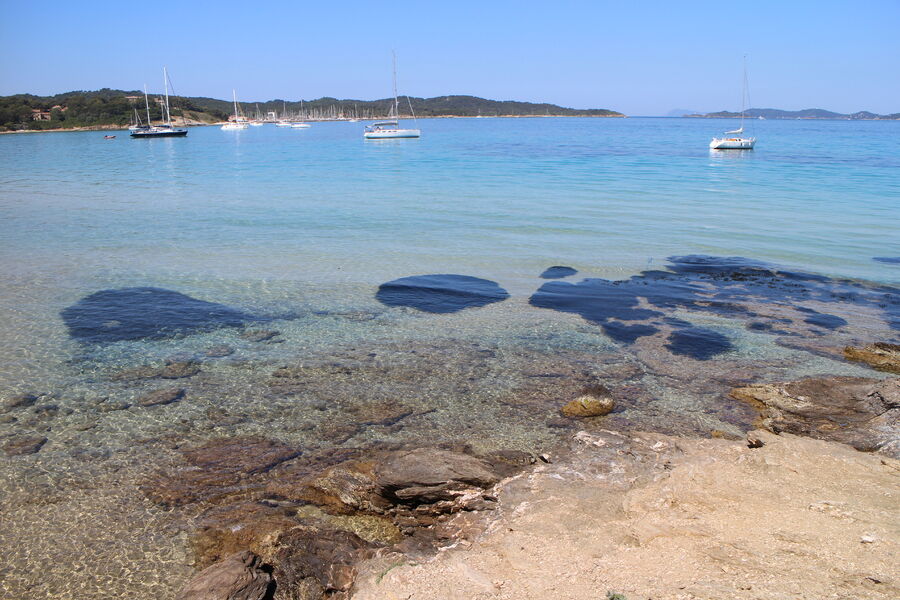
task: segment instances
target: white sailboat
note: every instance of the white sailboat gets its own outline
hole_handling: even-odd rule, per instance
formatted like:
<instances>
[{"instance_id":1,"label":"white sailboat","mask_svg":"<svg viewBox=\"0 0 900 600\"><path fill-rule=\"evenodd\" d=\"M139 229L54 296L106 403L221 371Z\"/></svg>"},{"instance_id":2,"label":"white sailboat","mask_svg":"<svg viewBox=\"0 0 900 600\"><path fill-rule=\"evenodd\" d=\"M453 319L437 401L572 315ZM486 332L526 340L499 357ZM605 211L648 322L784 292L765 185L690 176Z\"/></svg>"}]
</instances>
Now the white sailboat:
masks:
<instances>
[{"instance_id":1,"label":"white sailboat","mask_svg":"<svg viewBox=\"0 0 900 600\"><path fill-rule=\"evenodd\" d=\"M131 137L145 139L163 137L184 137L188 134L187 129L173 127L170 113L168 88L169 80L166 67L164 68L165 104L161 107L165 124L155 126L151 124L148 97L146 83L144 87L145 95L145 104L147 116L147 125L142 125L136 124L133 128L129 128ZM181 119L184 121L183 114Z\"/></svg>"},{"instance_id":2,"label":"white sailboat","mask_svg":"<svg viewBox=\"0 0 900 600\"><path fill-rule=\"evenodd\" d=\"M741 123L738 129L724 132L726 137L718 138L713 138L709 145L710 149L720 150L731 149L753 149L756 141L756 137L744 137L744 114L749 96L746 66L746 57L744 57L744 66L743 85L741 105Z\"/></svg>"},{"instance_id":3,"label":"white sailboat","mask_svg":"<svg viewBox=\"0 0 900 600\"><path fill-rule=\"evenodd\" d=\"M236 92L233 88L234 117L234 120L225 124L220 128L223 130L241 130L246 129L250 126L246 123L246 118L241 115L239 111L236 99Z\"/></svg>"},{"instance_id":4,"label":"white sailboat","mask_svg":"<svg viewBox=\"0 0 900 600\"><path fill-rule=\"evenodd\" d=\"M399 118L399 106L397 90L397 80L396 55L393 53L393 80L394 102L392 106L388 120L377 122L365 128L364 135L364 139L387 139L410 138L419 138L421 133L419 129L404 129L400 127ZM414 120L415 116L410 101L409 106Z\"/></svg>"}]
</instances>

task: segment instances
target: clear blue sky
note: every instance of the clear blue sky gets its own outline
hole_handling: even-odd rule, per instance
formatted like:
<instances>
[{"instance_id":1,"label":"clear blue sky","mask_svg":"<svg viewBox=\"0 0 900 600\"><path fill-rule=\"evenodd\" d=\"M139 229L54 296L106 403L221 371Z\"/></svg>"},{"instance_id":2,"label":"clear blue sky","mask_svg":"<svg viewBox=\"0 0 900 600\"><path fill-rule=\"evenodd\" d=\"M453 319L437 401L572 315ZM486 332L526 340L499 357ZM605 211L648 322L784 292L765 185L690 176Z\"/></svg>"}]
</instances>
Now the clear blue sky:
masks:
<instances>
[{"instance_id":1,"label":"clear blue sky","mask_svg":"<svg viewBox=\"0 0 900 600\"><path fill-rule=\"evenodd\" d=\"M702 110L739 109L742 55L748 54L752 106L791 109L814 107L846 112L864 110L884 113L900 111L900 0L692 2L609 1L579 2L480 1L434 2L341 1L331 2L57 2L14 2L3 0L0 23L0 93L50 94L77 89L120 88L161 90L161 66L168 65L177 93L228 98L234 86L241 101L322 97L373 99L390 96L390 51L395 48L399 57L401 93L419 96L470 94L489 98L552 102L566 106L611 108L633 115L661 115L675 108Z\"/></svg>"}]
</instances>

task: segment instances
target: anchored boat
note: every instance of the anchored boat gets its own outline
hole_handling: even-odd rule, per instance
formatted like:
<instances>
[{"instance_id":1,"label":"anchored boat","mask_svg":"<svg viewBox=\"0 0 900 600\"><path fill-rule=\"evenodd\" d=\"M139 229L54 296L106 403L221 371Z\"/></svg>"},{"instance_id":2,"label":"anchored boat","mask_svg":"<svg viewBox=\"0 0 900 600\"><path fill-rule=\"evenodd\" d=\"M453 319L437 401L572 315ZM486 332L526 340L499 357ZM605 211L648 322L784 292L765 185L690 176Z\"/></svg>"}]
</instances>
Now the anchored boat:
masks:
<instances>
[{"instance_id":1,"label":"anchored boat","mask_svg":"<svg viewBox=\"0 0 900 600\"><path fill-rule=\"evenodd\" d=\"M390 114L388 119L383 121L377 122L365 128L364 135L364 139L383 139L416 138L420 137L420 129L404 129L400 127L399 118L399 106L397 90L397 80L396 57L394 53L393 58L393 80L394 102L391 108ZM415 116L411 104L407 95L411 114L415 122Z\"/></svg>"},{"instance_id":2,"label":"anchored boat","mask_svg":"<svg viewBox=\"0 0 900 600\"><path fill-rule=\"evenodd\" d=\"M138 138L185 137L188 133L187 129L177 128L172 126L169 104L168 83L169 81L166 68L164 66L165 103L163 106L165 124L155 126L150 124L150 119L149 104L146 85L144 86L145 96L145 105L148 125L144 126L136 124L133 129L129 127L131 138Z\"/></svg>"},{"instance_id":3,"label":"anchored boat","mask_svg":"<svg viewBox=\"0 0 900 600\"><path fill-rule=\"evenodd\" d=\"M744 114L749 95L748 90L748 84L746 66L746 57L744 57L744 67L743 86L741 106L741 126L737 129L725 132L725 137L712 139L709 145L710 149L722 150L727 149L753 149L756 141L756 137L744 137Z\"/></svg>"}]
</instances>

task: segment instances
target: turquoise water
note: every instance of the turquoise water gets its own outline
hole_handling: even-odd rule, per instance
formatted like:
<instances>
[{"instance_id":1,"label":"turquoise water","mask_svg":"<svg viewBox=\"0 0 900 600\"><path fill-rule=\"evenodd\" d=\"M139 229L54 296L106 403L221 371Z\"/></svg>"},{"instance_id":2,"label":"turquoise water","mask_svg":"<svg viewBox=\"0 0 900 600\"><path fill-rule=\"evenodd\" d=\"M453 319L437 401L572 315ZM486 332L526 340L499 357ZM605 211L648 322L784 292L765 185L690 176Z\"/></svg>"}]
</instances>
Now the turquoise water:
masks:
<instances>
[{"instance_id":1,"label":"turquoise water","mask_svg":"<svg viewBox=\"0 0 900 600\"><path fill-rule=\"evenodd\" d=\"M11 409L0 423L0 442L31 434L48 439L36 454L11 457L2 465L0 546L18 548L0 561L0 595L63 598L170 598L190 571L191 516L155 507L139 489L144 477L181 460L175 448L222 436L261 435L314 449L465 441L478 450L513 448L541 452L584 423L561 422L557 409L587 383L599 380L615 391L620 408L599 426L704 435L716 429L737 436L751 425L753 412L726 397L732 384L824 374L875 375L871 370L840 360L842 345L897 338L883 306L896 306L900 266L873 257L900 257L900 122L754 121L755 151L710 153L706 144L734 121L675 119L423 119L420 140L363 141L361 123L315 123L309 130L264 127L226 133L217 127L193 128L185 139L131 140L125 131L109 142L98 132L3 135L0 144L0 392L38 394L37 407ZM626 317L652 307L652 332L631 342L607 334L623 312L610 307L605 329L582 316L591 310L559 312L528 303L547 267L564 264L579 271L569 282L595 277L619 280L668 266L667 256L691 254L743 257L825 277L759 285L750 293L727 291L744 312L709 310L704 304L724 289L716 278L674 281L674 289L690 288L690 302L668 303L634 292L651 279L641 276L628 289ZM71 336L62 315L102 290L159 287L257 319L251 327L277 330L272 339L257 341L232 326L90 344ZM510 294L455 313L435 314L377 300L378 285L404 277L446 273L488 279ZM187 389L184 399L164 406L140 406L141 395L172 385ZM196 361L200 372L173 381L157 373L166 361ZM854 301L827 278L853 278L868 300ZM680 340L715 343L715 353L679 353ZM120 315L110 313L97 327L120 327ZM72 561L88 565L72 575Z\"/></svg>"}]
</instances>

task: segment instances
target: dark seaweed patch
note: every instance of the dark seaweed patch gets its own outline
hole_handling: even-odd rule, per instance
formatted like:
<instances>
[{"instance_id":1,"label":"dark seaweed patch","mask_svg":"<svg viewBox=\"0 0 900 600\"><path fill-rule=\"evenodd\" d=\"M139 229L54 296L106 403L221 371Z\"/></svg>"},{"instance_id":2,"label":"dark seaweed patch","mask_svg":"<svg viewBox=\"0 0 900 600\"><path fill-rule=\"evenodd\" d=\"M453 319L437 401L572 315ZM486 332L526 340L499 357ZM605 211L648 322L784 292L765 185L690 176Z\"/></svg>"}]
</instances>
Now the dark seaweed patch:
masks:
<instances>
[{"instance_id":1,"label":"dark seaweed patch","mask_svg":"<svg viewBox=\"0 0 900 600\"><path fill-rule=\"evenodd\" d=\"M600 324L603 330L608 336L617 341L623 343L634 343L638 338L655 334L659 331L656 327L644 324L626 325L620 322L613 321Z\"/></svg>"},{"instance_id":2,"label":"dark seaweed patch","mask_svg":"<svg viewBox=\"0 0 900 600\"><path fill-rule=\"evenodd\" d=\"M814 325L828 329L833 330L848 324L846 320L838 316L816 312L803 321L809 324Z\"/></svg>"},{"instance_id":3,"label":"dark seaweed patch","mask_svg":"<svg viewBox=\"0 0 900 600\"><path fill-rule=\"evenodd\" d=\"M900 257L873 257L873 260L879 262L887 264L900 264Z\"/></svg>"},{"instance_id":4,"label":"dark seaweed patch","mask_svg":"<svg viewBox=\"0 0 900 600\"><path fill-rule=\"evenodd\" d=\"M387 306L405 306L431 313L454 313L467 308L480 307L507 299L510 295L495 282L470 276L450 274L435 274L405 277L382 284L376 294L376 299Z\"/></svg>"},{"instance_id":5,"label":"dark seaweed patch","mask_svg":"<svg viewBox=\"0 0 900 600\"><path fill-rule=\"evenodd\" d=\"M717 355L732 349L732 345L728 338L720 333L710 329L698 327L693 327L674 330L670 335L666 347L674 354L688 356L698 360L707 360Z\"/></svg>"},{"instance_id":6,"label":"dark seaweed patch","mask_svg":"<svg viewBox=\"0 0 900 600\"><path fill-rule=\"evenodd\" d=\"M260 318L230 307L197 299L171 290L149 287L138 287L98 291L88 296L60 312L71 337L83 342L98 343L145 339L158 339L211 330L223 327L238 327Z\"/></svg>"},{"instance_id":7,"label":"dark seaweed patch","mask_svg":"<svg viewBox=\"0 0 900 600\"><path fill-rule=\"evenodd\" d=\"M671 265L667 270L649 270L625 280L586 279L578 283L556 281L545 283L530 298L530 305L576 314L609 330L611 336L621 341L633 341L644 335L652 335L657 330L648 324L644 331L618 322L641 321L666 316L663 310L685 309L734 318L753 319L759 316L751 309L752 305L770 303L787 304L810 315L807 323L828 328L840 327L847 323L839 317L820 313L802 306L803 302L846 303L874 308L882 312L891 329L900 329L900 289L881 285L874 286L860 282L780 269L762 262L739 257L719 257L699 255L669 257ZM756 326L753 330L783 333L779 330ZM681 323L668 323L678 328L686 329Z\"/></svg>"},{"instance_id":8,"label":"dark seaweed patch","mask_svg":"<svg viewBox=\"0 0 900 600\"><path fill-rule=\"evenodd\" d=\"M577 274L577 270L571 267L565 266L553 266L546 269L540 276L542 279L558 279L563 278Z\"/></svg>"}]
</instances>

